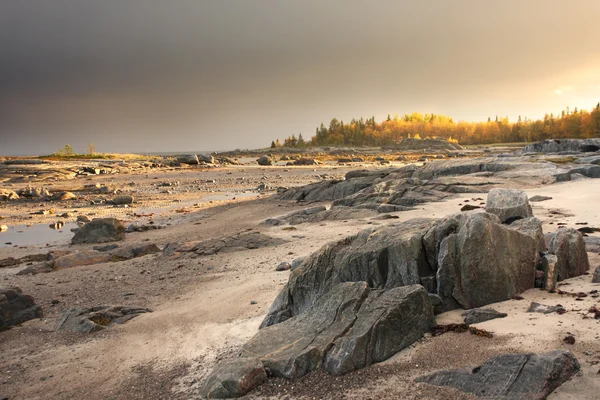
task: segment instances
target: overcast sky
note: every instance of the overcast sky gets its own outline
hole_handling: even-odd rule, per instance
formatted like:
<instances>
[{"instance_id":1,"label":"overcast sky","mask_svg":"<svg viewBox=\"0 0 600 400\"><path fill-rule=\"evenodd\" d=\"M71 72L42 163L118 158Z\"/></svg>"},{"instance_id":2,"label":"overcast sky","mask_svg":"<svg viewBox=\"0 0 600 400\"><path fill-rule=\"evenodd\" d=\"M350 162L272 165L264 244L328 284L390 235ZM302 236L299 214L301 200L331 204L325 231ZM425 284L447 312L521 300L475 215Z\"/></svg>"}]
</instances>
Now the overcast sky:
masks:
<instances>
[{"instance_id":1,"label":"overcast sky","mask_svg":"<svg viewBox=\"0 0 600 400\"><path fill-rule=\"evenodd\" d=\"M599 0L514 0L493 1L472 0L391 0L387 1L269 0L2 0L0 4L0 154L49 154L68 143L82 153L92 141L99 151L143 152L209 150L267 147L273 139L301 133L308 139L321 122L327 123L334 117L348 121L353 117L376 115L378 121L388 115L414 112L447 114L458 120L484 120L495 115L541 117L547 112L559 112L566 106L590 109L600 100Z\"/></svg>"}]
</instances>

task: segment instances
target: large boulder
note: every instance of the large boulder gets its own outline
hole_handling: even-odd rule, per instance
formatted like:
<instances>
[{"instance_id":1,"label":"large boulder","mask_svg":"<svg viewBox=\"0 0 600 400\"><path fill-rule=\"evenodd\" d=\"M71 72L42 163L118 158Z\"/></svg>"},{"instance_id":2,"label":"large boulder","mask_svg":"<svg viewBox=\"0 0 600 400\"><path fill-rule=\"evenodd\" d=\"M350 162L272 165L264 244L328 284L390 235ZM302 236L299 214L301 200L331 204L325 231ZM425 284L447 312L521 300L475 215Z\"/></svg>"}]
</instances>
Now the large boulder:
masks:
<instances>
[{"instance_id":1,"label":"large boulder","mask_svg":"<svg viewBox=\"0 0 600 400\"><path fill-rule=\"evenodd\" d=\"M588 271L590 267L585 244L582 234L577 230L570 228L566 229L564 228L558 230L551 235L548 248L549 253L557 256L556 266L558 275L557 277L558 281L582 275Z\"/></svg>"},{"instance_id":2,"label":"large boulder","mask_svg":"<svg viewBox=\"0 0 600 400\"><path fill-rule=\"evenodd\" d=\"M527 194L522 190L514 189L495 188L489 191L486 203L486 211L495 215L504 223L511 220L532 217L532 210L527 198Z\"/></svg>"},{"instance_id":3,"label":"large boulder","mask_svg":"<svg viewBox=\"0 0 600 400\"><path fill-rule=\"evenodd\" d=\"M538 244L531 236L505 227L493 214L477 213L468 215L459 222L456 232L449 234L439 242L437 258L437 293L442 299L445 309L462 308L469 309L509 299L522 292L534 287L535 279L535 269L539 259Z\"/></svg>"},{"instance_id":4,"label":"large boulder","mask_svg":"<svg viewBox=\"0 0 600 400\"><path fill-rule=\"evenodd\" d=\"M184 164L195 165L199 164L199 160L197 155L195 154L184 154L176 157L177 161L178 162Z\"/></svg>"},{"instance_id":5,"label":"large boulder","mask_svg":"<svg viewBox=\"0 0 600 400\"><path fill-rule=\"evenodd\" d=\"M519 219L511 222L508 226L511 229L513 229L528 235L533 238L536 242L539 253L546 251L546 244L541 222L538 218L534 217L529 217L527 218Z\"/></svg>"},{"instance_id":6,"label":"large boulder","mask_svg":"<svg viewBox=\"0 0 600 400\"><path fill-rule=\"evenodd\" d=\"M338 284L317 300L309 310L286 321L261 330L242 347L239 358L221 362L209 376L202 391L208 397L235 397L243 395L266 378L266 374L261 373L257 361L272 376L294 379L322 367L331 374L343 374L386 359L421 338L433 325L433 309L428 294L422 286L414 285L386 290L371 290L365 282L348 282Z\"/></svg>"},{"instance_id":7,"label":"large boulder","mask_svg":"<svg viewBox=\"0 0 600 400\"><path fill-rule=\"evenodd\" d=\"M250 358L244 357L220 362L207 378L202 391L202 395L207 398L234 398L243 396L255 387L267 380L267 374L261 362L256 358Z\"/></svg>"},{"instance_id":8,"label":"large boulder","mask_svg":"<svg viewBox=\"0 0 600 400\"><path fill-rule=\"evenodd\" d=\"M374 229L368 229L340 241L326 245L308 258L291 272L289 281L273 303L261 326L272 325L302 313L311 307L316 299L340 282L365 281L373 289L386 289L415 284L422 284L429 292L440 296L445 310L460 308L470 309L509 299L519 293L534 287L535 281L535 269L539 260L538 241L531 235L502 224L495 215L483 212L455 214L443 220L415 219Z\"/></svg>"},{"instance_id":9,"label":"large boulder","mask_svg":"<svg viewBox=\"0 0 600 400\"><path fill-rule=\"evenodd\" d=\"M12 326L18 325L26 321L37 318L41 318L43 314L40 306L36 304L33 298L28 295L24 295L19 287L13 286L0 286L0 330L6 329Z\"/></svg>"},{"instance_id":10,"label":"large boulder","mask_svg":"<svg viewBox=\"0 0 600 400\"><path fill-rule=\"evenodd\" d=\"M72 244L93 243L103 243L123 240L125 237L125 227L121 221L115 218L97 218L99 219L94 219L80 228L76 233L72 239Z\"/></svg>"},{"instance_id":11,"label":"large boulder","mask_svg":"<svg viewBox=\"0 0 600 400\"><path fill-rule=\"evenodd\" d=\"M549 353L541 354L511 354L494 357L480 366L439 372L426 376L418 378L417 382L427 383L432 385L453 387L464 392L471 393L478 397L511 400L539 400L544 399L557 388L577 373L581 369L578 361L572 353L562 350L558 350Z\"/></svg>"},{"instance_id":12,"label":"large boulder","mask_svg":"<svg viewBox=\"0 0 600 400\"><path fill-rule=\"evenodd\" d=\"M377 229L368 229L348 238L323 246L319 251L312 254L299 266L291 272L289 281L273 303L262 325L263 327L277 323L306 311L313 305L315 301L340 283L361 281L368 282L369 286L376 289L387 289L396 287L422 283L421 276L427 280L435 276L435 271L431 270L426 260L422 238L434 221L427 219L413 219L400 224L395 224Z\"/></svg>"},{"instance_id":13,"label":"large boulder","mask_svg":"<svg viewBox=\"0 0 600 400\"><path fill-rule=\"evenodd\" d=\"M259 165L264 166L269 166L273 165L273 163L270 157L266 155L262 156L256 160Z\"/></svg>"},{"instance_id":14,"label":"large boulder","mask_svg":"<svg viewBox=\"0 0 600 400\"><path fill-rule=\"evenodd\" d=\"M309 311L283 322L261 330L248 342L243 347L241 353L243 357L252 357L260 359L271 375L291 379L300 377L320 366L332 342L349 331L355 322L359 309L369 294L370 290L365 282L350 282L337 285L320 298Z\"/></svg>"},{"instance_id":15,"label":"large boulder","mask_svg":"<svg viewBox=\"0 0 600 400\"><path fill-rule=\"evenodd\" d=\"M434 325L433 308L426 290L421 285L411 285L383 291L372 291L361 307L357 315L356 321L348 333L334 341L324 360L323 367L330 374L339 375L363 368L373 363L385 360L420 339Z\"/></svg>"}]
</instances>

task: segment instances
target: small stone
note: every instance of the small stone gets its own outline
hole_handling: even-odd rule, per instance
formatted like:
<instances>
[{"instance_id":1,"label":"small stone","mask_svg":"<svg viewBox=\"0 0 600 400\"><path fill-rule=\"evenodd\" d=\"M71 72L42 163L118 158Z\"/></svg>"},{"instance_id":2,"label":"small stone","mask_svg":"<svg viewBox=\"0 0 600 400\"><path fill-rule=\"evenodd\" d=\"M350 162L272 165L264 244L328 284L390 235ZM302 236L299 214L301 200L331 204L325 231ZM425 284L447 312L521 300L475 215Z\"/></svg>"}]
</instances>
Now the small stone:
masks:
<instances>
[{"instance_id":1,"label":"small stone","mask_svg":"<svg viewBox=\"0 0 600 400\"><path fill-rule=\"evenodd\" d=\"M564 343L567 344L571 345L575 344L575 339L573 335L567 335L563 340Z\"/></svg>"},{"instance_id":2,"label":"small stone","mask_svg":"<svg viewBox=\"0 0 600 400\"><path fill-rule=\"evenodd\" d=\"M291 269L291 264L287 262L282 262L276 267L276 271L286 271Z\"/></svg>"}]
</instances>

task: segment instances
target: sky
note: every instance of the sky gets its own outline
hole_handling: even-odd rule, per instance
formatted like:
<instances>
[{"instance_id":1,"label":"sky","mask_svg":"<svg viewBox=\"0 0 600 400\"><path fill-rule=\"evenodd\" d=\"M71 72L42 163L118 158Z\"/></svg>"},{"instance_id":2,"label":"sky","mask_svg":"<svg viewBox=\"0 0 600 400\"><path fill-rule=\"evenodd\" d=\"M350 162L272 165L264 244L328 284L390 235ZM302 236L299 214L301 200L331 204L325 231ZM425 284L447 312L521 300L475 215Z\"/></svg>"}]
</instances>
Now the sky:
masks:
<instances>
[{"instance_id":1,"label":"sky","mask_svg":"<svg viewBox=\"0 0 600 400\"><path fill-rule=\"evenodd\" d=\"M417 112L449 115L456 120L479 121L496 116L537 118L569 108L592 109L600 99L600 53L598 49L600 0L505 0L497 2L476 0L299 0L112 0L92 1L70 0L2 0L0 4L0 155L50 154L67 144L84 153L91 142L99 152L161 152L223 150L268 147L271 140L301 133L309 139L321 122L375 116L378 121L389 115Z\"/></svg>"}]
</instances>

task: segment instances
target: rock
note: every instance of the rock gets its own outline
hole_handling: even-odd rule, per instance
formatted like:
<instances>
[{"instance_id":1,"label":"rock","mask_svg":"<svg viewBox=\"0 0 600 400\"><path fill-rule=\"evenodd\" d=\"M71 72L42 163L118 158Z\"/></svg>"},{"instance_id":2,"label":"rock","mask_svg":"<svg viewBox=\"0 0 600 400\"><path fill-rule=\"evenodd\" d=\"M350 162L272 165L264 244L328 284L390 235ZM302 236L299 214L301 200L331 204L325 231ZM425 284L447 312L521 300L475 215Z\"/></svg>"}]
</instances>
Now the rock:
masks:
<instances>
[{"instance_id":1,"label":"rock","mask_svg":"<svg viewBox=\"0 0 600 400\"><path fill-rule=\"evenodd\" d=\"M551 306L546 305L535 302L532 302L527 310L528 313L537 313L548 314L556 312L557 313L561 314L566 312L566 309L562 306L561 305Z\"/></svg>"},{"instance_id":2,"label":"rock","mask_svg":"<svg viewBox=\"0 0 600 400\"><path fill-rule=\"evenodd\" d=\"M291 268L290 268L292 271L299 267L306 259L308 257L299 257L295 259L294 259L291 264Z\"/></svg>"},{"instance_id":3,"label":"rock","mask_svg":"<svg viewBox=\"0 0 600 400\"><path fill-rule=\"evenodd\" d=\"M94 250L102 252L104 252L112 250L119 248L119 245L115 244L110 244L108 245L98 246L94 246L93 249Z\"/></svg>"},{"instance_id":4,"label":"rock","mask_svg":"<svg viewBox=\"0 0 600 400\"><path fill-rule=\"evenodd\" d=\"M115 196L111 201L112 204L117 205L129 205L133 203L134 201L134 197L130 195L118 195L120 196Z\"/></svg>"},{"instance_id":5,"label":"rock","mask_svg":"<svg viewBox=\"0 0 600 400\"><path fill-rule=\"evenodd\" d=\"M14 266L20 264L20 261L17 259L13 257L10 257L0 260L0 268L4 268Z\"/></svg>"},{"instance_id":6,"label":"rock","mask_svg":"<svg viewBox=\"0 0 600 400\"><path fill-rule=\"evenodd\" d=\"M545 153L570 152L584 152L600 150L600 139L551 139L531 144L526 146L522 149L522 153Z\"/></svg>"},{"instance_id":7,"label":"rock","mask_svg":"<svg viewBox=\"0 0 600 400\"><path fill-rule=\"evenodd\" d=\"M313 159L305 158L301 158L299 159L294 161L293 164L293 165L298 166L303 166L318 165L320 164L317 160Z\"/></svg>"},{"instance_id":8,"label":"rock","mask_svg":"<svg viewBox=\"0 0 600 400\"><path fill-rule=\"evenodd\" d=\"M207 398L232 398L241 397L257 386L261 384L267 380L267 374L261 362L257 358L242 357L234 359L219 362L215 368L207 378L202 391L202 395Z\"/></svg>"},{"instance_id":9,"label":"rock","mask_svg":"<svg viewBox=\"0 0 600 400\"><path fill-rule=\"evenodd\" d=\"M550 200L552 199L552 197L539 195L537 195L530 198L529 197L529 202L540 202Z\"/></svg>"},{"instance_id":10,"label":"rock","mask_svg":"<svg viewBox=\"0 0 600 400\"><path fill-rule=\"evenodd\" d=\"M120 247L116 249L108 250L111 256L116 259L126 260L151 254L159 253L161 250L156 244L152 243L140 245L132 245L128 246Z\"/></svg>"},{"instance_id":11,"label":"rock","mask_svg":"<svg viewBox=\"0 0 600 400\"><path fill-rule=\"evenodd\" d=\"M348 331L354 323L360 307L369 294L369 288L365 282L349 282L337 285L321 297L309 311L286 321L260 330L252 339L243 346L241 352L242 356L259 358L263 364L269 371L269 375L291 379L298 378L320 366L331 343Z\"/></svg>"},{"instance_id":12,"label":"rock","mask_svg":"<svg viewBox=\"0 0 600 400\"><path fill-rule=\"evenodd\" d=\"M6 189L0 189L0 200L4 201L11 200L17 200L20 198L18 194L16 192Z\"/></svg>"},{"instance_id":13,"label":"rock","mask_svg":"<svg viewBox=\"0 0 600 400\"><path fill-rule=\"evenodd\" d=\"M479 323L498 318L503 318L507 316L507 313L502 313L490 308L485 309L473 309L466 312L461 315L464 317L464 324L470 325Z\"/></svg>"},{"instance_id":14,"label":"rock","mask_svg":"<svg viewBox=\"0 0 600 400\"><path fill-rule=\"evenodd\" d=\"M93 251L82 251L66 255L56 258L53 262L52 266L56 269L63 269L108 262L110 261L114 261L114 258L109 254L91 250Z\"/></svg>"},{"instance_id":15,"label":"rock","mask_svg":"<svg viewBox=\"0 0 600 400\"><path fill-rule=\"evenodd\" d=\"M62 316L56 329L57 331L66 330L79 333L89 333L99 331L107 328L116 324L122 324L134 318L143 313L152 312L152 310L146 308L107 306L98 306L89 308L73 308L65 311Z\"/></svg>"},{"instance_id":16,"label":"rock","mask_svg":"<svg viewBox=\"0 0 600 400\"><path fill-rule=\"evenodd\" d=\"M84 215L78 215L76 220L78 221L76 222L80 222L87 223L91 221L91 219L90 218Z\"/></svg>"},{"instance_id":17,"label":"rock","mask_svg":"<svg viewBox=\"0 0 600 400\"><path fill-rule=\"evenodd\" d=\"M266 155L262 156L256 160L259 165L264 166L269 166L273 165L273 163L270 157Z\"/></svg>"},{"instance_id":18,"label":"rock","mask_svg":"<svg viewBox=\"0 0 600 400\"><path fill-rule=\"evenodd\" d=\"M276 267L276 271L286 271L291 269L291 264L287 262L282 262Z\"/></svg>"},{"instance_id":19,"label":"rock","mask_svg":"<svg viewBox=\"0 0 600 400\"><path fill-rule=\"evenodd\" d=\"M71 192L66 191L64 192L55 193L52 197L53 200L62 201L77 200L78 196Z\"/></svg>"},{"instance_id":20,"label":"rock","mask_svg":"<svg viewBox=\"0 0 600 400\"><path fill-rule=\"evenodd\" d=\"M25 275L35 275L39 273L48 273L53 271L54 269L51 263L45 262L29 266L19 271L16 275L22 276Z\"/></svg>"},{"instance_id":21,"label":"rock","mask_svg":"<svg viewBox=\"0 0 600 400\"><path fill-rule=\"evenodd\" d=\"M421 285L415 285L396 288L389 290L370 290L365 282L345 282L335 286L321 297L305 312L286 321L260 330L241 350L241 356L258 358L271 375L291 379L298 378L322 366L328 372L334 374L342 374L388 358L395 353L419 339L433 325L433 309L427 293Z\"/></svg>"},{"instance_id":22,"label":"rock","mask_svg":"<svg viewBox=\"0 0 600 400\"><path fill-rule=\"evenodd\" d=\"M587 236L583 238L585 243L587 252L591 252L598 253L600 254L600 237L598 236Z\"/></svg>"},{"instance_id":23,"label":"rock","mask_svg":"<svg viewBox=\"0 0 600 400\"><path fill-rule=\"evenodd\" d=\"M9 229L7 225L3 224L1 224L0 227L0 232L4 232L9 230L7 229Z\"/></svg>"},{"instance_id":24,"label":"rock","mask_svg":"<svg viewBox=\"0 0 600 400\"><path fill-rule=\"evenodd\" d=\"M177 161L178 162L183 164L194 165L195 165L199 164L199 160L196 154L184 154L176 157Z\"/></svg>"},{"instance_id":25,"label":"rock","mask_svg":"<svg viewBox=\"0 0 600 400\"><path fill-rule=\"evenodd\" d=\"M438 386L449 386L479 397L500 398L508 400L537 400L544 399L557 388L577 373L580 369L579 362L572 353L562 350L542 354L511 354L494 357L478 367L436 372L430 375L419 378L415 381Z\"/></svg>"},{"instance_id":26,"label":"rock","mask_svg":"<svg viewBox=\"0 0 600 400\"><path fill-rule=\"evenodd\" d=\"M121 221L115 218L97 218L86 224L77 231L71 241L72 244L93 243L101 243L119 241L125 239L125 228Z\"/></svg>"},{"instance_id":27,"label":"rock","mask_svg":"<svg viewBox=\"0 0 600 400\"><path fill-rule=\"evenodd\" d=\"M198 161L201 162L209 164L214 164L215 162L215 161L214 157L210 154L198 154L197 157Z\"/></svg>"},{"instance_id":28,"label":"rock","mask_svg":"<svg viewBox=\"0 0 600 400\"><path fill-rule=\"evenodd\" d=\"M476 209L480 209L482 207L469 204L467 204L462 207L461 207L460 211L462 212L469 211Z\"/></svg>"},{"instance_id":29,"label":"rock","mask_svg":"<svg viewBox=\"0 0 600 400\"><path fill-rule=\"evenodd\" d=\"M557 256L556 267L558 271L558 281L582 275L589 270L590 267L585 244L582 234L575 229L569 228L567 229L560 229L552 234L548 248L548 253Z\"/></svg>"},{"instance_id":30,"label":"rock","mask_svg":"<svg viewBox=\"0 0 600 400\"><path fill-rule=\"evenodd\" d=\"M70 212L66 212L62 214L59 216L62 218L71 218L75 215L74 214Z\"/></svg>"},{"instance_id":31,"label":"rock","mask_svg":"<svg viewBox=\"0 0 600 400\"><path fill-rule=\"evenodd\" d=\"M600 267L597 267L594 272L592 280L592 283L600 283Z\"/></svg>"},{"instance_id":32,"label":"rock","mask_svg":"<svg viewBox=\"0 0 600 400\"><path fill-rule=\"evenodd\" d=\"M520 219L512 221L508 224L508 228L516 230L522 233L526 234L531 237L536 241L537 247L538 252L546 252L546 244L542 226L541 221L535 217L529 217L527 218Z\"/></svg>"},{"instance_id":33,"label":"rock","mask_svg":"<svg viewBox=\"0 0 600 400\"><path fill-rule=\"evenodd\" d=\"M443 302L444 310L459 308L470 309L509 299L520 293L535 286L535 269L539 259L538 245L533 237L501 224L496 215L481 213L459 213L442 220L415 219L375 229L368 229L348 238L326 245L317 252L308 257L299 267L293 270L287 284L273 303L261 326L263 327L278 323L307 310L319 298L340 282L365 281L374 289L386 289L420 283L431 293L439 295Z\"/></svg>"},{"instance_id":34,"label":"rock","mask_svg":"<svg viewBox=\"0 0 600 400\"><path fill-rule=\"evenodd\" d=\"M509 299L517 294L534 287L535 271L539 256L537 243L531 236L502 225L495 215L487 213L478 213L466 214L462 213L450 217L430 230L424 238L424 243L429 261L436 271L437 293L442 299L446 310L459 307L470 309Z\"/></svg>"},{"instance_id":35,"label":"rock","mask_svg":"<svg viewBox=\"0 0 600 400\"><path fill-rule=\"evenodd\" d=\"M186 242L182 244L168 244L162 252L168 255L177 252L195 252L200 255L210 255L222 252L225 253L243 250L256 249L266 247L279 245L288 242L285 240L271 237L258 232L243 232L235 235L211 239L200 241Z\"/></svg>"},{"instance_id":36,"label":"rock","mask_svg":"<svg viewBox=\"0 0 600 400\"><path fill-rule=\"evenodd\" d=\"M292 271L288 282L273 304L261 326L265 327L302 313L311 307L315 301L341 282L352 282L363 281L368 282L370 287L378 289L385 289L421 283L421 276L435 276L435 270L430 270L425 257L422 238L432 223L430 219L414 219L405 222L376 229L367 229L353 236L326 245L311 255L298 267Z\"/></svg>"},{"instance_id":37,"label":"rock","mask_svg":"<svg viewBox=\"0 0 600 400\"><path fill-rule=\"evenodd\" d=\"M23 197L31 198L35 198L50 197L51 195L49 191L43 187L39 188L33 188L29 186L29 187L25 188L20 191L20 195Z\"/></svg>"},{"instance_id":38,"label":"rock","mask_svg":"<svg viewBox=\"0 0 600 400\"><path fill-rule=\"evenodd\" d=\"M486 211L498 216L502 223L504 223L512 219L527 218L533 216L532 211L528 201L527 195L524 191L516 189L510 189L496 188L489 191L486 203Z\"/></svg>"},{"instance_id":39,"label":"rock","mask_svg":"<svg viewBox=\"0 0 600 400\"><path fill-rule=\"evenodd\" d=\"M429 331L434 323L433 308L426 290L421 285L411 285L383 291L372 291L360 308L356 321L348 333L335 340L331 349L327 352L323 364L323 369L333 375L339 375L383 361L420 339L424 333Z\"/></svg>"},{"instance_id":40,"label":"rock","mask_svg":"<svg viewBox=\"0 0 600 400\"><path fill-rule=\"evenodd\" d=\"M550 254L544 254L542 257L542 269L544 273L543 288L548 291L552 292L556 289L558 278L558 270L557 265L558 259L556 255Z\"/></svg>"},{"instance_id":41,"label":"rock","mask_svg":"<svg viewBox=\"0 0 600 400\"><path fill-rule=\"evenodd\" d=\"M0 285L0 331L32 319L39 318L43 316L42 310L40 306L35 304L34 299L28 295L24 295L19 287L15 286L6 286Z\"/></svg>"},{"instance_id":42,"label":"rock","mask_svg":"<svg viewBox=\"0 0 600 400\"><path fill-rule=\"evenodd\" d=\"M265 220L264 224L276 226L288 223L291 225L296 225L304 223L315 223L325 221L334 221L354 219L368 218L377 214L377 211L359 208L341 207L332 207L331 209L327 210L325 206L318 206L294 212L282 217L276 218L272 218Z\"/></svg>"}]
</instances>

